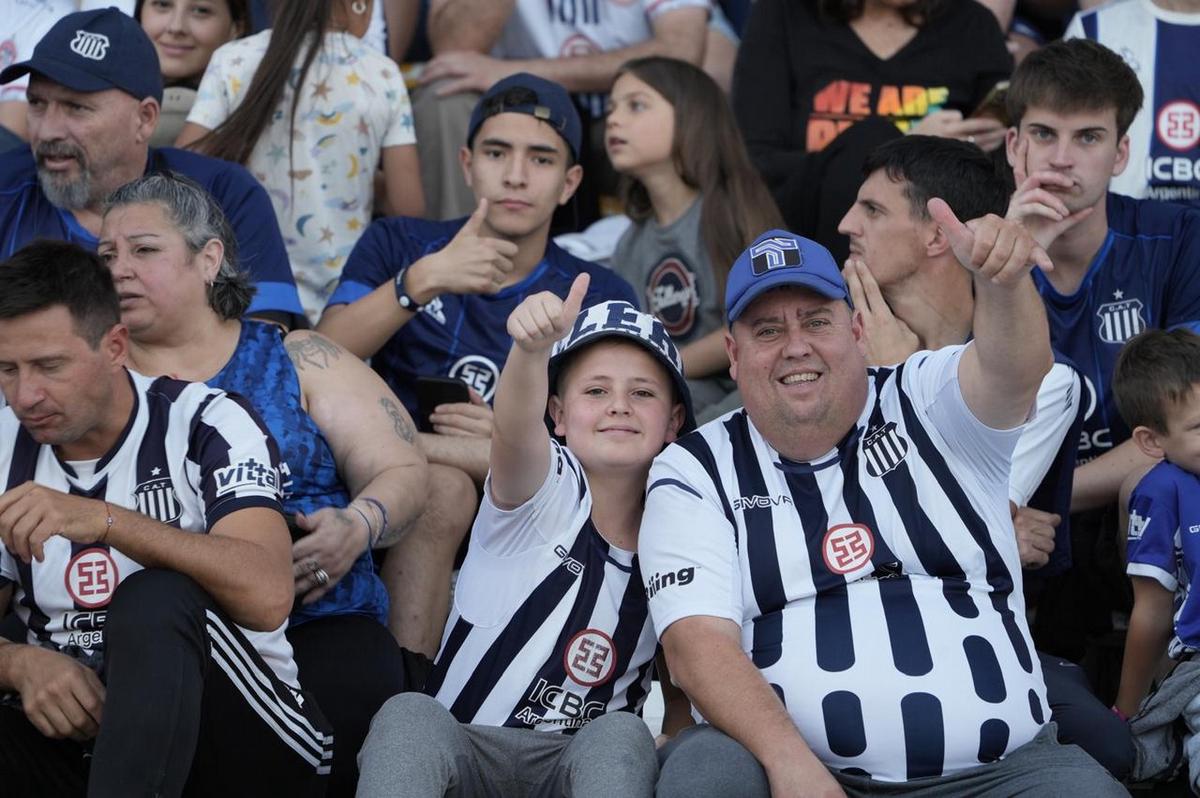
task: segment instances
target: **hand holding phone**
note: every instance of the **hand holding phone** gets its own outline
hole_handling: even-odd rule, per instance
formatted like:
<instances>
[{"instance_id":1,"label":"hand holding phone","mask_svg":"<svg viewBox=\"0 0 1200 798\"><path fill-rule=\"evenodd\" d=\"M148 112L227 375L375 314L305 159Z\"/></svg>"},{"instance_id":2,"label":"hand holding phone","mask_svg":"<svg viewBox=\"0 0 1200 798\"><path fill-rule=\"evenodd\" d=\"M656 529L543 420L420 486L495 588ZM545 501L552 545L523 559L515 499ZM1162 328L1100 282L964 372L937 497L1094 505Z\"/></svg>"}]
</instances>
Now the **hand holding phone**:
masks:
<instances>
[{"instance_id":1,"label":"hand holding phone","mask_svg":"<svg viewBox=\"0 0 1200 798\"><path fill-rule=\"evenodd\" d=\"M429 419L430 415L439 404L470 403L470 391L466 383L456 378L424 376L416 379L416 390L418 409L418 431L430 433L434 431Z\"/></svg>"}]
</instances>

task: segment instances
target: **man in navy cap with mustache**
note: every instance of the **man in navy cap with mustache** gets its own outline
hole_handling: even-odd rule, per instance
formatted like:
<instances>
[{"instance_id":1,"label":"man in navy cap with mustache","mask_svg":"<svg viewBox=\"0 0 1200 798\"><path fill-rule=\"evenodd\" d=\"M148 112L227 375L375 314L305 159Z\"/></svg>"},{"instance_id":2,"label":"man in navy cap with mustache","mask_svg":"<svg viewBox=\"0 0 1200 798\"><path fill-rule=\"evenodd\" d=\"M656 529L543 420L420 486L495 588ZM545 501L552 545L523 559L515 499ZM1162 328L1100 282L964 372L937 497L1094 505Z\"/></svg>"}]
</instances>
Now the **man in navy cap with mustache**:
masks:
<instances>
[{"instance_id":1,"label":"man in navy cap with mustache","mask_svg":"<svg viewBox=\"0 0 1200 798\"><path fill-rule=\"evenodd\" d=\"M95 250L104 199L117 188L149 171L173 171L192 177L216 197L234 227L243 261L256 279L257 293L249 312L287 324L302 312L284 247L266 191L242 167L171 148L151 150L148 143L157 125L163 89L159 63L152 43L135 20L113 8L74 13L64 17L40 40L30 59L0 71L0 83L8 83L28 74L28 129L31 148L0 155L0 257L7 257L36 238L62 239Z\"/></svg>"}]
</instances>

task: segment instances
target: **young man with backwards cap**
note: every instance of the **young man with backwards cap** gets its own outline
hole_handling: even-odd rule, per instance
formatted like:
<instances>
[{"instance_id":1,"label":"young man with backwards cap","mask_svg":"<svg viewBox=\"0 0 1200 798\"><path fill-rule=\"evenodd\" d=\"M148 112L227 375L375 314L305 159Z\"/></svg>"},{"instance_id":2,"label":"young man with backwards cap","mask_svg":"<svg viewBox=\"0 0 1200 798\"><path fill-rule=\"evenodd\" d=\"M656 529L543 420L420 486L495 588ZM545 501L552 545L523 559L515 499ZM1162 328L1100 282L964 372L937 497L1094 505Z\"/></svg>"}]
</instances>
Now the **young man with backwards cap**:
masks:
<instances>
[{"instance_id":1,"label":"young man with backwards cap","mask_svg":"<svg viewBox=\"0 0 1200 798\"><path fill-rule=\"evenodd\" d=\"M695 427L680 355L660 321L622 301L603 302L580 312L590 276L577 276L565 301L549 291L532 295L507 320L513 343L497 391L491 465L482 506L456 590L452 617L425 695L410 693L392 698L375 718L361 757L360 796L391 795L395 784L406 784L406 795L434 797L447 794L523 796L651 796L657 771L652 737L637 713L648 691L657 647L635 552L645 483L652 459L679 434ZM547 414L559 441L546 433Z\"/></svg>"},{"instance_id":2,"label":"young man with backwards cap","mask_svg":"<svg viewBox=\"0 0 1200 798\"><path fill-rule=\"evenodd\" d=\"M775 230L761 236L734 264L727 284L728 350L744 406L670 445L652 466L639 544L652 617L673 676L708 723L684 731L665 748L658 796L925 795L1012 795L1025 790L1057 794L1123 795L1125 790L1085 753L1054 739L1041 672L1025 622L1018 552L1008 506L1010 458L1052 358L1045 314L1028 273L1033 261L1049 269L1049 260L1019 224L991 215L963 225L939 198L928 206L975 285L974 339L969 344L916 353L894 368L866 368L861 313L850 306L845 282L828 252L813 242Z\"/></svg>"},{"instance_id":3,"label":"young man with backwards cap","mask_svg":"<svg viewBox=\"0 0 1200 798\"><path fill-rule=\"evenodd\" d=\"M587 304L613 298L636 302L633 289L611 271L568 255L547 238L554 209L569 200L583 176L577 159L581 138L580 120L568 93L559 85L526 73L497 82L481 99L472 114L467 141L460 154L464 176L478 200L477 210L467 219L438 222L399 217L378 220L369 227L353 250L317 329L361 357L368 357L414 417L418 416L415 380L423 376L459 378L473 389L472 402L441 405L431 417L434 432L419 437L430 464L432 493L424 516L390 554L384 573L393 598L392 628L402 647L430 656L436 652L446 614L450 572L457 549L474 516L476 489L487 471L492 415L489 405L512 340L505 330L506 318L525 297L545 289L563 296L580 272L592 275Z\"/></svg>"},{"instance_id":4,"label":"young man with backwards cap","mask_svg":"<svg viewBox=\"0 0 1200 798\"><path fill-rule=\"evenodd\" d=\"M30 146L0 156L0 257L7 257L37 238L68 240L95 251L103 200L115 189L149 171L173 171L189 176L215 196L234 228L242 259L254 277L258 288L249 313L289 325L303 316L283 241L266 191L246 170L237 165L172 148L151 149L148 142L157 125L163 89L159 63L154 46L136 21L112 7L65 15L38 43L31 58L0 71L0 84L28 75L28 129Z\"/></svg>"}]
</instances>

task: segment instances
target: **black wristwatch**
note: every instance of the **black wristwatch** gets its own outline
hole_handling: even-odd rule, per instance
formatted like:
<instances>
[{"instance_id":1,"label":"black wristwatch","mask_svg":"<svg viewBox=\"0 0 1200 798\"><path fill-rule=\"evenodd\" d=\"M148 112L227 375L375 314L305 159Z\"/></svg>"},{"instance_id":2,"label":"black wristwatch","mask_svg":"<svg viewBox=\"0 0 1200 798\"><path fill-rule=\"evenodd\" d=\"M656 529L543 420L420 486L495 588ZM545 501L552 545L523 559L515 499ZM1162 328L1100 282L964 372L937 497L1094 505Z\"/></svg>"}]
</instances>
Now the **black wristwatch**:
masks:
<instances>
[{"instance_id":1,"label":"black wristwatch","mask_svg":"<svg viewBox=\"0 0 1200 798\"><path fill-rule=\"evenodd\" d=\"M410 267L406 266L399 270L394 279L394 288L396 299L400 307L410 312L415 313L421 310L423 305L415 300L411 295L406 292L404 285L404 279Z\"/></svg>"}]
</instances>

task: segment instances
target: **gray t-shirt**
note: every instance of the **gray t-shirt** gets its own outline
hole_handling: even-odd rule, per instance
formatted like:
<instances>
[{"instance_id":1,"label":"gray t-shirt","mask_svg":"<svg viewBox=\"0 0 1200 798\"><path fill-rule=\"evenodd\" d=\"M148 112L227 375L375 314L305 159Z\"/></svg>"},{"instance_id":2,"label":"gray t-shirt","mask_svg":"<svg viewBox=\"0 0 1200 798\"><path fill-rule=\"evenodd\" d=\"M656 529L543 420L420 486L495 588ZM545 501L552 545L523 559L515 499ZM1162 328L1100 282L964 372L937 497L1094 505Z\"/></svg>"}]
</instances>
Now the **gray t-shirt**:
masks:
<instances>
[{"instance_id":1,"label":"gray t-shirt","mask_svg":"<svg viewBox=\"0 0 1200 798\"><path fill-rule=\"evenodd\" d=\"M681 347L725 326L723 301L700 229L702 199L698 198L682 216L667 226L659 226L652 218L640 223L634 222L625 232L616 246L611 262L614 270L632 284L639 297L641 309L654 315L663 323L677 345ZM727 375L689 381L696 410L719 400L736 387Z\"/></svg>"}]
</instances>

